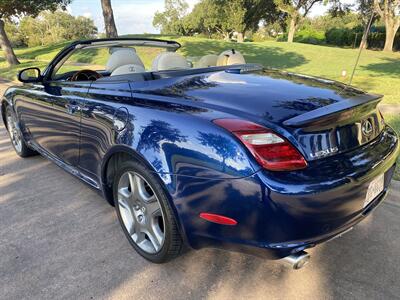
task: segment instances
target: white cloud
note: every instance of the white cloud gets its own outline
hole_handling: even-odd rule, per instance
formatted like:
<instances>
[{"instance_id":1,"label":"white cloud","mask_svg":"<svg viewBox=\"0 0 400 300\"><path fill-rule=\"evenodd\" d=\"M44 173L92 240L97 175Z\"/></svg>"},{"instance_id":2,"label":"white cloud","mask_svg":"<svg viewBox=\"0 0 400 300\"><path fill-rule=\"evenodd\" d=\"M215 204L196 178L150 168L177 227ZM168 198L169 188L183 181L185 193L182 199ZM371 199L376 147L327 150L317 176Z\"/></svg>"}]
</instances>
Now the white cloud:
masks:
<instances>
[{"instance_id":1,"label":"white cloud","mask_svg":"<svg viewBox=\"0 0 400 300\"><path fill-rule=\"evenodd\" d=\"M81 15L87 18L93 18L92 15L92 13L90 12L86 12Z\"/></svg>"},{"instance_id":2,"label":"white cloud","mask_svg":"<svg viewBox=\"0 0 400 300\"><path fill-rule=\"evenodd\" d=\"M134 3L119 5L114 5L113 9L114 15L115 20L119 34L138 33L157 33L157 30L153 27L152 23L154 14L157 10L161 11L159 3L155 3L151 1L148 2Z\"/></svg>"}]
</instances>

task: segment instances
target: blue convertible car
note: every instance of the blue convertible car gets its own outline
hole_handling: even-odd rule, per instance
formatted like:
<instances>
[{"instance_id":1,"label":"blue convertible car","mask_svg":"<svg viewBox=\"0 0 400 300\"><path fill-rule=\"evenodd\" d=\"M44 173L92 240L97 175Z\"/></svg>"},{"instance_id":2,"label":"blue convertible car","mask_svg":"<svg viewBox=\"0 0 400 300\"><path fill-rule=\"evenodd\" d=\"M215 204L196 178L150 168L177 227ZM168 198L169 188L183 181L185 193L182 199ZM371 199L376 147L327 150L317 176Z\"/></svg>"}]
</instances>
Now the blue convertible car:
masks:
<instances>
[{"instance_id":1,"label":"blue convertible car","mask_svg":"<svg viewBox=\"0 0 400 300\"><path fill-rule=\"evenodd\" d=\"M309 260L307 249L343 234L371 213L385 197L393 174L399 150L398 136L385 122L377 107L382 96L369 94L337 82L264 68L260 65L246 64L243 55L232 49L217 55L206 55L194 63L176 52L181 46L175 41L127 38L123 39L102 39L74 42L59 53L42 73L38 68L24 69L18 76L23 85L9 88L2 98L1 113L16 152L21 158L39 153L102 193L110 204L114 205L125 235L139 254L156 263L165 262L179 255L187 244L190 248L215 247L239 251L274 259L284 258L298 269Z\"/></svg>"}]
</instances>

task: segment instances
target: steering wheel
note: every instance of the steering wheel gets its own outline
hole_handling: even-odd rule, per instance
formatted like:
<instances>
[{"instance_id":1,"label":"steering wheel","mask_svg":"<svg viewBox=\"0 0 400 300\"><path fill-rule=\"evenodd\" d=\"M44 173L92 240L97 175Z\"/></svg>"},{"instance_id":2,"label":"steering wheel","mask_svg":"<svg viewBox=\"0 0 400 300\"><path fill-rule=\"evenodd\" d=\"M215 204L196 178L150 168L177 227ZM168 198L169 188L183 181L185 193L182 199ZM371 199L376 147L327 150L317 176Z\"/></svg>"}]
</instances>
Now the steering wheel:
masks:
<instances>
[{"instance_id":1,"label":"steering wheel","mask_svg":"<svg viewBox=\"0 0 400 300\"><path fill-rule=\"evenodd\" d=\"M83 70L81 70L77 72L71 77L70 81L93 81L103 77L101 74L95 71L87 69Z\"/></svg>"}]
</instances>

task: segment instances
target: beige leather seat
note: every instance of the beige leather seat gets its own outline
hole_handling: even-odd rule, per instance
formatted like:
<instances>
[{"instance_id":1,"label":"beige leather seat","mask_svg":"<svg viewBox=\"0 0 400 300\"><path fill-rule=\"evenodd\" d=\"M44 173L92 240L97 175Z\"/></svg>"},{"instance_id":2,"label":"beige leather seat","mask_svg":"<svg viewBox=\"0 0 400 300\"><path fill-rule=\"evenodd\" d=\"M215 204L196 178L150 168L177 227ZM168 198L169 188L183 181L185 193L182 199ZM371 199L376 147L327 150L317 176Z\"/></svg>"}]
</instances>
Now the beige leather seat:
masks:
<instances>
[{"instance_id":1,"label":"beige leather seat","mask_svg":"<svg viewBox=\"0 0 400 300\"><path fill-rule=\"evenodd\" d=\"M177 53L173 52L162 52L153 60L152 67L152 71L173 70L189 69L190 67L189 62L181 55Z\"/></svg>"},{"instance_id":2,"label":"beige leather seat","mask_svg":"<svg viewBox=\"0 0 400 300\"><path fill-rule=\"evenodd\" d=\"M106 71L110 72L112 76L124 74L134 73L145 72L145 68L143 63L133 48L118 48L113 51L106 65Z\"/></svg>"},{"instance_id":3,"label":"beige leather seat","mask_svg":"<svg viewBox=\"0 0 400 300\"><path fill-rule=\"evenodd\" d=\"M126 74L137 73L141 73L146 71L145 68L139 65L135 64L127 64L129 65L124 65L117 68L112 72L110 76L122 75Z\"/></svg>"},{"instance_id":4,"label":"beige leather seat","mask_svg":"<svg viewBox=\"0 0 400 300\"><path fill-rule=\"evenodd\" d=\"M213 54L203 56L197 63L196 66L198 68L205 68L210 67L217 66L218 56Z\"/></svg>"},{"instance_id":5,"label":"beige leather seat","mask_svg":"<svg viewBox=\"0 0 400 300\"><path fill-rule=\"evenodd\" d=\"M223 52L218 56L217 65L218 66L224 66L231 65L244 64L246 63L244 58L242 54L240 52L233 49L232 50L228 50Z\"/></svg>"}]
</instances>

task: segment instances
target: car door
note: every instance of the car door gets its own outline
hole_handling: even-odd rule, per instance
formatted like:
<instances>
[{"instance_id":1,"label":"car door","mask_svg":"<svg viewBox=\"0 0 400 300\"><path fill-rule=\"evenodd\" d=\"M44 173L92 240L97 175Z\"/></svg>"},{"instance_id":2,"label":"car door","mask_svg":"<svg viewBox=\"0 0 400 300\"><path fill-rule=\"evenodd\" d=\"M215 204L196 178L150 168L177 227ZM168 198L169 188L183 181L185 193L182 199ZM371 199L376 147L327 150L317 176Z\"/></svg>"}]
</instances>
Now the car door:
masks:
<instances>
[{"instance_id":1,"label":"car door","mask_svg":"<svg viewBox=\"0 0 400 300\"><path fill-rule=\"evenodd\" d=\"M80 154L79 167L87 176L93 176L98 182L100 179L101 167L104 156L111 146L117 143L118 134L124 129L128 121L129 115L127 106L132 100L130 87L128 81L114 81L111 79L94 81L91 86L88 94L83 101L82 109Z\"/></svg>"},{"instance_id":2,"label":"car door","mask_svg":"<svg viewBox=\"0 0 400 300\"><path fill-rule=\"evenodd\" d=\"M81 109L90 86L90 82L54 81L44 84L44 97L51 99L52 109L47 113L46 120L46 134L42 135L39 140L39 145L51 154L61 160L62 162L75 167L78 164L79 156L80 133Z\"/></svg>"},{"instance_id":3,"label":"car door","mask_svg":"<svg viewBox=\"0 0 400 300\"><path fill-rule=\"evenodd\" d=\"M81 117L80 105L83 99L87 94L91 82L74 82L64 81L60 82L54 81L34 85L29 87L29 92L19 96L16 102L16 108L24 130L30 142L46 152L53 157L69 165L76 166L79 158L80 119Z\"/></svg>"}]
</instances>

